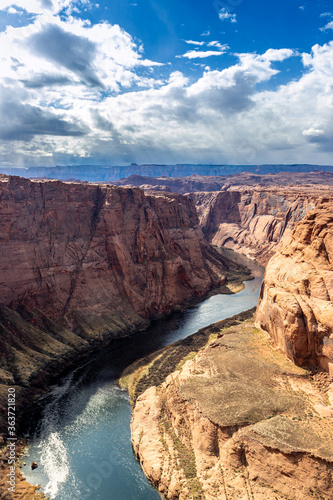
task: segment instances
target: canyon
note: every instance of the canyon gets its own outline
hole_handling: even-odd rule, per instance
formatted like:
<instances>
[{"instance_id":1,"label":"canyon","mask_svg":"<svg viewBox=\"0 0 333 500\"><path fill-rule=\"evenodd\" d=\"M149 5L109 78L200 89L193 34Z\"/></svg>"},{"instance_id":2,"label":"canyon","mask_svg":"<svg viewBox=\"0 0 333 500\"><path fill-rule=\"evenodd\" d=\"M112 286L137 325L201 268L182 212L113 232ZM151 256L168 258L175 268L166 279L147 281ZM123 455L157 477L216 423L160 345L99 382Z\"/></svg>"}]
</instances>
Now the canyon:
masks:
<instances>
[{"instance_id":1,"label":"canyon","mask_svg":"<svg viewBox=\"0 0 333 500\"><path fill-rule=\"evenodd\" d=\"M196 193L188 195L196 204L201 225L213 243L224 245L233 234L231 247L249 254L267 265L257 310L217 323L195 335L191 342L182 341L152 357L143 360L125 370L122 380L132 398L134 408L131 427L133 447L146 474L167 499L197 498L229 500L266 499L330 499L333 485L333 311L332 307L333 259L332 251L333 225L332 191L326 186L312 187L304 193L296 188L236 189L211 193ZM167 372L162 369L169 357Z\"/></svg>"},{"instance_id":2,"label":"canyon","mask_svg":"<svg viewBox=\"0 0 333 500\"><path fill-rule=\"evenodd\" d=\"M332 174L328 172L284 173L259 175L250 171L222 177L151 178L136 175L111 185L105 182L92 183L0 176L1 271L0 340L0 432L5 428L5 402L8 385L15 387L20 403L32 402L47 389L54 375L109 342L145 329L151 321L199 301L214 289L230 293L232 280L239 282L250 277L250 272L221 254L215 247L225 247L245 254L267 267L257 309L214 324L189 337L134 363L123 374L120 384L128 389L133 405L132 444L146 475L166 498L194 499L251 500L331 498L333 463L333 343L332 339L333 249ZM25 486L26 500L37 498L39 494Z\"/></svg>"},{"instance_id":3,"label":"canyon","mask_svg":"<svg viewBox=\"0 0 333 500\"><path fill-rule=\"evenodd\" d=\"M330 499L332 490L333 454L333 420L330 416L326 400L331 381L327 374L310 372L291 363L269 342L264 332L254 327L254 309L234 317L221 321L202 330L188 338L133 364L124 371L121 381L132 397L133 409L131 428L133 447L147 476L167 499L273 500ZM333 405L333 393L331 389L330 398Z\"/></svg>"},{"instance_id":4,"label":"canyon","mask_svg":"<svg viewBox=\"0 0 333 500\"><path fill-rule=\"evenodd\" d=\"M123 179L113 181L113 185L139 187L142 189L146 189L162 191L169 191L184 194L194 192L211 192L223 190L227 190L231 187L260 187L279 188L284 187L293 188L302 186L304 190L311 189L315 186L322 188L333 185L333 173L329 171L321 171L319 166L317 170L312 170L308 172L296 172L292 171L273 173L261 173L261 174L245 171L228 175L199 175L195 174L184 177L168 177L164 175L159 177L152 177L135 174Z\"/></svg>"},{"instance_id":5,"label":"canyon","mask_svg":"<svg viewBox=\"0 0 333 500\"><path fill-rule=\"evenodd\" d=\"M286 173L259 175L246 172L229 176L218 177L210 176L203 177L193 176L180 179L161 178L154 178L135 176L116 182L117 185L130 185L137 186L148 191L168 191L181 193L190 198L195 204L200 225L207 240L213 245L219 247L226 247L245 254L265 266L275 252L282 240L290 236L295 225L299 221L312 209L324 199L332 199L333 174L328 172L314 172L306 173L290 172Z\"/></svg>"},{"instance_id":6,"label":"canyon","mask_svg":"<svg viewBox=\"0 0 333 500\"><path fill-rule=\"evenodd\" d=\"M239 274L241 279L251 274L245 269L224 258L207 243L199 226L195 208L191 200L168 193L155 196L138 189L54 181L35 181L2 175L0 179L1 269L0 296L0 445L4 444L6 428L7 388L15 388L19 426L30 405L46 391L55 376L113 340L146 329L150 321L190 305L206 296L210 290L225 284L228 273ZM16 472L16 495L25 500L45 498L35 487L25 482L19 470ZM8 471L6 450L1 449L0 468L4 479ZM19 498L8 492L5 480L0 481L0 498Z\"/></svg>"},{"instance_id":7,"label":"canyon","mask_svg":"<svg viewBox=\"0 0 333 500\"><path fill-rule=\"evenodd\" d=\"M58 181L36 182L16 177L3 176L0 180L1 261L0 349L1 353L0 382L0 407L4 408L8 384L17 388L17 396L22 402L45 388L50 377L59 371L59 367L70 365L79 357L111 340L145 329L151 319L160 317L203 297L213 288L224 284L229 270L238 270L248 275L247 271L225 259L206 242L199 227L194 205L190 200L174 194L151 195L138 189L78 184L64 184ZM1 411L1 426L3 430L5 413Z\"/></svg>"},{"instance_id":8,"label":"canyon","mask_svg":"<svg viewBox=\"0 0 333 500\"><path fill-rule=\"evenodd\" d=\"M146 474L167 499L199 498L228 500L267 499L331 499L333 483L333 206L325 200L298 222L289 238L268 262L255 315L253 311L219 322L187 339L131 366L123 374L123 384L128 387L134 406L131 426L133 447ZM169 357L167 372L162 369Z\"/></svg>"},{"instance_id":9,"label":"canyon","mask_svg":"<svg viewBox=\"0 0 333 500\"><path fill-rule=\"evenodd\" d=\"M332 198L332 192L323 186L317 186L305 191L303 187L288 188L262 187L246 188L242 187L238 188L233 187L225 191L210 193L193 193L188 196L195 203L203 232L208 241L213 245L219 247L226 247L245 254L265 266L269 260L278 248L280 243L291 235L296 223L300 220L324 198Z\"/></svg>"}]
</instances>

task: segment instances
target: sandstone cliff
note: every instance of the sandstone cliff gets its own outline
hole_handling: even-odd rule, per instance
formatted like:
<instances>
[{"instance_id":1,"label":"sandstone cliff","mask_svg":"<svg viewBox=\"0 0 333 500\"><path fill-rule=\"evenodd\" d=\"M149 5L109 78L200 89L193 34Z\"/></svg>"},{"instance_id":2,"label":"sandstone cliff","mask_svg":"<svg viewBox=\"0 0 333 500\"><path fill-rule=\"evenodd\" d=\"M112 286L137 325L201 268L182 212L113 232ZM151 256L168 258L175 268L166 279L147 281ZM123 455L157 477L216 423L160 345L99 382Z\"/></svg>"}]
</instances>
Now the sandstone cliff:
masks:
<instances>
[{"instance_id":1,"label":"sandstone cliff","mask_svg":"<svg viewBox=\"0 0 333 500\"><path fill-rule=\"evenodd\" d=\"M172 191L188 195L195 203L199 218L200 224L208 241L219 247L225 246L246 254L264 265L275 252L281 240L290 235L296 223L300 220L325 197L333 200L333 174L326 172L297 173L293 172L274 174L260 175L244 172L240 174L225 176L203 176L195 175L183 178L172 178L164 177L154 178L135 176L115 182L119 185L129 185L138 186L146 190Z\"/></svg>"},{"instance_id":2,"label":"sandstone cliff","mask_svg":"<svg viewBox=\"0 0 333 500\"><path fill-rule=\"evenodd\" d=\"M25 303L55 317L64 316L69 319L71 312L76 311L100 314L129 306L142 317L150 317L170 312L174 306L195 295L200 297L214 285L224 281L225 273L220 258L203 240L193 204L180 196L174 195L150 196L140 190L77 184L64 184L60 182L35 182L14 178L6 178L0 184L1 247L2 251L0 266L1 272L0 295L1 301L4 305Z\"/></svg>"},{"instance_id":3,"label":"sandstone cliff","mask_svg":"<svg viewBox=\"0 0 333 500\"><path fill-rule=\"evenodd\" d=\"M224 246L248 255L262 264L266 265L270 257L275 253L277 246L282 239L290 235L295 225L307 213L317 205L324 196L333 199L333 190L325 186L305 186L292 188L256 187L252 188L240 187L231 187L224 191L209 193L193 193L189 196L195 204L198 212L200 224L206 237L212 244L220 247Z\"/></svg>"},{"instance_id":4,"label":"sandstone cliff","mask_svg":"<svg viewBox=\"0 0 333 500\"><path fill-rule=\"evenodd\" d=\"M273 342L290 360L299 365L314 365L318 364L333 375L333 212L332 203L329 202L312 211L296 226L291 238L269 262L266 271L258 305L257 316L257 323L263 330L267 331Z\"/></svg>"},{"instance_id":5,"label":"sandstone cliff","mask_svg":"<svg viewBox=\"0 0 333 500\"><path fill-rule=\"evenodd\" d=\"M327 392L330 382L329 378L311 374L289 362L269 345L264 334L255 329L249 313L246 322L243 315L217 323L170 347L134 364L125 371L122 383L128 385L135 402L131 426L133 447L147 476L168 499L237 500L307 500L314 499L331 500L332 490L333 456L333 419L325 417L333 414L325 405L329 393L333 404L333 391Z\"/></svg>"},{"instance_id":6,"label":"sandstone cliff","mask_svg":"<svg viewBox=\"0 0 333 500\"><path fill-rule=\"evenodd\" d=\"M224 283L229 263L207 244L201 232L193 203L179 195L148 195L141 190L83 184L65 184L58 181L36 182L16 177L2 177L0 184L0 239L1 243L0 270L0 409L3 404L7 384L16 385L18 397L30 388L41 388L45 379L59 370L59 366L73 361L77 355L114 338L132 333L147 326L150 319L169 313L176 307L191 299L203 297L211 288Z\"/></svg>"}]
</instances>

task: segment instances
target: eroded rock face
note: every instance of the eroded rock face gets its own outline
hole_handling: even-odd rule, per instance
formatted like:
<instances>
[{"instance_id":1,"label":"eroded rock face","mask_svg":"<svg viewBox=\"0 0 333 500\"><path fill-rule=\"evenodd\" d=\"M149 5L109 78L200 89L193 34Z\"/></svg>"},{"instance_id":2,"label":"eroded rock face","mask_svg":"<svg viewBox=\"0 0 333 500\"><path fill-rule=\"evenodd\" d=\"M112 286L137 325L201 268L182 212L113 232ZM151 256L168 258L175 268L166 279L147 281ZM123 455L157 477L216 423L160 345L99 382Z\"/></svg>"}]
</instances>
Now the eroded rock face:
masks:
<instances>
[{"instance_id":1,"label":"eroded rock face","mask_svg":"<svg viewBox=\"0 0 333 500\"><path fill-rule=\"evenodd\" d=\"M291 238L269 262L266 271L258 305L256 320L258 325L267 332L276 346L280 348L288 358L298 365L319 365L333 375L333 209L331 203L327 203L310 212L296 227Z\"/></svg>"},{"instance_id":2,"label":"eroded rock face","mask_svg":"<svg viewBox=\"0 0 333 500\"><path fill-rule=\"evenodd\" d=\"M275 252L280 241L290 235L296 224L307 213L317 205L324 195L333 197L333 193L323 186L311 186L290 188L258 187L251 188L233 187L229 186L226 190L212 193L193 193L189 196L195 203L198 213L200 224L206 237L212 244L220 247L224 246L248 255L265 266L269 259Z\"/></svg>"},{"instance_id":3,"label":"eroded rock face","mask_svg":"<svg viewBox=\"0 0 333 500\"><path fill-rule=\"evenodd\" d=\"M177 304L194 295L201 296L211 287L224 279L223 270L216 254L210 250L202 238L193 204L180 196L174 195L149 196L140 190L77 184L64 184L60 182L33 182L17 178L11 178L0 183L1 246L2 252L0 264L1 276L0 292L1 302L6 305L23 303L42 309L46 314L69 316L72 310L88 311L98 314L121 307L125 303L131 306L137 314L146 317L167 313Z\"/></svg>"},{"instance_id":4,"label":"eroded rock face","mask_svg":"<svg viewBox=\"0 0 333 500\"><path fill-rule=\"evenodd\" d=\"M333 420L322 414L318 407L321 405L332 412L332 406L325 406L326 394L317 387L306 371L290 363L268 343L264 333L255 329L252 321L234 321L234 326L228 328L222 320L214 326L214 332L220 327L217 337L195 356L186 356L157 388L154 384L139 395L133 412L131 427L133 447L140 460L145 473L167 499L199 498L203 500L247 500L251 498L263 500L289 500L331 499L333 464ZM181 349L180 342L161 355L157 353L155 363L149 358L146 372L148 380L159 367L165 365L168 356L178 358L176 349Z\"/></svg>"},{"instance_id":5,"label":"eroded rock face","mask_svg":"<svg viewBox=\"0 0 333 500\"><path fill-rule=\"evenodd\" d=\"M193 203L180 195L165 194L153 196L137 189L49 181L43 182L4 176L0 179L0 355L0 409L5 404L6 386L15 384L19 398L23 389L33 385L41 388L48 375L57 373L60 364L69 363L84 351L107 340L126 335L147 327L150 319L171 312L173 308L190 299L203 297L212 287L225 283L226 270L222 257L207 244L201 232Z\"/></svg>"},{"instance_id":6,"label":"eroded rock face","mask_svg":"<svg viewBox=\"0 0 333 500\"><path fill-rule=\"evenodd\" d=\"M289 236L297 223L325 197L333 200L333 175L326 172L297 173L290 171L277 174L259 175L253 173L243 172L239 174L226 176L191 176L183 178L174 178L164 177L154 178L135 176L115 182L119 185L129 185L138 186L146 190L171 191L186 194L192 199L196 206L201 227L208 241L219 247L224 246L245 254L264 265L275 252L281 240Z\"/></svg>"}]
</instances>

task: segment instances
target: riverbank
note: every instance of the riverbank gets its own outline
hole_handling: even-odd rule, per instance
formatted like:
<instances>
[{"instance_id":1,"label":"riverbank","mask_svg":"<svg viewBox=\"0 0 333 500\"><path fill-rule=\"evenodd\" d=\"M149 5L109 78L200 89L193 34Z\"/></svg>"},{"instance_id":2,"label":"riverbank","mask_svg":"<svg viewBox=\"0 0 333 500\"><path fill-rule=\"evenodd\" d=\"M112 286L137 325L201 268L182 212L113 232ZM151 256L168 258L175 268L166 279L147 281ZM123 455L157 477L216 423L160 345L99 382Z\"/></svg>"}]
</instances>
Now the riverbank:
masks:
<instances>
[{"instance_id":1,"label":"riverbank","mask_svg":"<svg viewBox=\"0 0 333 500\"><path fill-rule=\"evenodd\" d=\"M244 287L244 281L253 279L251 272L244 265L233 262L229 258L225 258L228 274L223 284L212 288L203 295L184 300L181 304L175 305L169 313L162 316L158 316L149 320L127 311L127 315L114 315L112 329L110 325L110 317L108 328L101 319L100 325L94 325L95 335L88 341L74 347L70 345L66 353L61 353L57 359L49 360L46 366L36 372L34 376L29 379L29 388L26 384L18 385L13 381L12 385L0 384L0 406L3 415L6 404L8 387L15 387L18 411L17 415L17 424L20 432L22 428L21 424L26 418L34 404L40 397L48 392L50 386L54 384L77 366L102 349L112 345L117 340L139 334L144 331L156 320L164 320L176 312L183 312L212 296L222 294L232 294L241 291ZM48 331L52 330L60 334L64 331L69 334L63 326L56 323L39 312L39 316L30 311L17 312L0 305L0 324L6 322L10 329L25 335L30 334L34 339L42 331ZM6 436L6 421L0 414L0 435L4 440ZM98 327L102 327L103 333L98 335ZM92 325L87 324L84 328L89 329Z\"/></svg>"},{"instance_id":2,"label":"riverbank","mask_svg":"<svg viewBox=\"0 0 333 500\"><path fill-rule=\"evenodd\" d=\"M48 391L49 384L53 384L67 373L80 362L80 364L84 363L89 357L94 356L98 353L98 344L94 350L91 349L83 353L75 352L76 356L71 364L67 364L60 373L59 366L58 366L56 379L51 373L49 378L44 375L43 380L43 384L36 388L36 392L34 393L32 388L30 388L29 399L25 401L25 407L23 403L23 398L20 402L20 418L31 418L32 411L35 406L35 402L42 394L46 394ZM230 266L230 272L226 284L219 288L210 291L206 296L213 296L219 293L233 294L235 289L236 290L243 288L243 280L251 278L250 272L240 266ZM32 493L31 487L27 482L25 495L31 495L26 497L26 500L30 500L42 498L40 492ZM180 310L184 311L194 306L194 304L199 302L199 299L193 299L192 301L188 301L175 309L179 312ZM139 338L142 334L138 333L133 336ZM107 344L104 344L103 349L108 349ZM18 478L21 472L18 469ZM118 344L122 342L121 340L117 340ZM108 346L112 348L112 343Z\"/></svg>"},{"instance_id":3,"label":"riverbank","mask_svg":"<svg viewBox=\"0 0 333 500\"><path fill-rule=\"evenodd\" d=\"M147 193L138 189L54 181L34 180L2 176L0 184L1 200L0 215L3 221L3 250L0 261L0 268L3 278L0 289L0 408L6 408L7 386L15 388L18 403L33 399L36 392L46 390L51 379L66 367L75 365L79 359L104 346L109 342L148 328L151 320L163 317L178 308L186 307L188 302L202 300L210 290L225 283L229 264L204 240L193 203L180 195ZM5 412L0 411L0 433L5 431Z\"/></svg>"},{"instance_id":4,"label":"riverbank","mask_svg":"<svg viewBox=\"0 0 333 500\"><path fill-rule=\"evenodd\" d=\"M132 407L134 407L139 396L149 388L153 386L158 387L174 371L181 368L187 360L195 357L199 351L206 347L210 342L216 338L221 329L231 327L236 325L254 315L256 307L248 311L245 311L230 318L225 319L219 322L201 329L197 332L181 340L159 350L144 358L139 359L125 369L119 380L119 386L128 391Z\"/></svg>"},{"instance_id":5,"label":"riverbank","mask_svg":"<svg viewBox=\"0 0 333 500\"><path fill-rule=\"evenodd\" d=\"M0 470L1 474L0 481L0 496L1 500L45 500L48 498L39 490L41 486L29 484L25 479L23 473L25 468L30 466L30 464L22 465L24 460L23 453L26 449L25 443L19 440L16 444L16 463L21 464L15 470L13 475L13 471L8 464L9 455L9 451L7 447L7 443L3 443L0 447Z\"/></svg>"},{"instance_id":6,"label":"riverbank","mask_svg":"<svg viewBox=\"0 0 333 500\"><path fill-rule=\"evenodd\" d=\"M292 500L331 499L333 463L333 423L326 411L329 395L329 381L326 374L313 373L295 366L269 344L265 334L254 327L253 318L254 309L203 329L190 337L136 362L125 370L120 380L121 386L128 389L133 407L131 430L133 446L146 475L167 499L244 500L251 498L263 500L288 499Z\"/></svg>"}]
</instances>

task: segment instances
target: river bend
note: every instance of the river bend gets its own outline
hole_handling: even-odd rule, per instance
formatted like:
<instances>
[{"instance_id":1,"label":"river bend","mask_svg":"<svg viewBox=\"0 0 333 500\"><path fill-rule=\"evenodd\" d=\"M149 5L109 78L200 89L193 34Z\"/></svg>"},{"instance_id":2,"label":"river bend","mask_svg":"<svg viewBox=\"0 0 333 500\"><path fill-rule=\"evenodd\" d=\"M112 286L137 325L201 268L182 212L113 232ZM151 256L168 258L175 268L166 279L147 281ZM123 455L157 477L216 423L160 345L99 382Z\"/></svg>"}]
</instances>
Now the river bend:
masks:
<instances>
[{"instance_id":1,"label":"river bend","mask_svg":"<svg viewBox=\"0 0 333 500\"><path fill-rule=\"evenodd\" d=\"M155 350L184 338L213 323L239 313L255 306L257 302L264 270L248 259L236 256L253 271L255 279L245 283L245 288L239 293L232 295L215 295L182 313L177 313L162 321L157 321L145 332L116 342L96 354L87 362L79 366L60 381L58 385L52 387L50 392L38 401L38 418L30 434L30 445L28 456L24 460L29 464L21 470L31 484L41 484L42 489L51 500L151 500L160 498L159 494L146 478L132 450L130 435L131 410L128 395L117 386L117 380L124 369L135 360ZM29 465L34 460L40 465L37 470L31 472Z\"/></svg>"}]
</instances>

